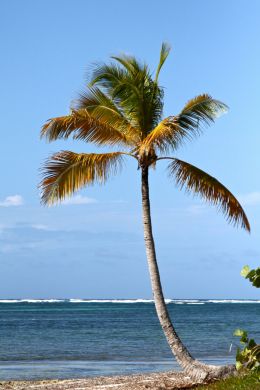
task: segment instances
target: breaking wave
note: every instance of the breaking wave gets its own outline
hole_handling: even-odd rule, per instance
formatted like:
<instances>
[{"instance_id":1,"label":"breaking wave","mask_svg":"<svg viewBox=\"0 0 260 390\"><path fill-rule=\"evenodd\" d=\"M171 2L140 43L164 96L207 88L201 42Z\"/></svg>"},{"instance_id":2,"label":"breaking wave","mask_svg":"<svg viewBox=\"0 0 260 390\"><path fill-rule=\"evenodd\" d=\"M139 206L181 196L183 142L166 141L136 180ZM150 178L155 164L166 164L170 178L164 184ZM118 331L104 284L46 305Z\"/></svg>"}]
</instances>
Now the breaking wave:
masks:
<instances>
[{"instance_id":1,"label":"breaking wave","mask_svg":"<svg viewBox=\"0 0 260 390\"><path fill-rule=\"evenodd\" d=\"M150 304L155 302L151 299L85 299L73 298L71 299L0 299L0 303L29 303L27 304L34 303L104 303L127 304L132 304L145 303ZM230 299L196 299L198 300L192 299L165 299L166 304L170 304L185 305L185 304L192 305L215 304L241 304L256 303L260 303L260 300L252 300Z\"/></svg>"}]
</instances>

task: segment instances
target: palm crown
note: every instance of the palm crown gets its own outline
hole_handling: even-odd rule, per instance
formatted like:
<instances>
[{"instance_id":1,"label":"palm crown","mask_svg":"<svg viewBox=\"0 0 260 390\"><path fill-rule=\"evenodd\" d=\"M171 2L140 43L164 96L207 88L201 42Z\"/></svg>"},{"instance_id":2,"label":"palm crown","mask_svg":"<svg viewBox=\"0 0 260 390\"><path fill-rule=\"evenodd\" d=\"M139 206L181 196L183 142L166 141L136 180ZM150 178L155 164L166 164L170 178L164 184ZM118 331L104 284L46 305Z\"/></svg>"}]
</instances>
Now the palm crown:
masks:
<instances>
[{"instance_id":1,"label":"palm crown","mask_svg":"<svg viewBox=\"0 0 260 390\"><path fill-rule=\"evenodd\" d=\"M189 191L199 194L206 200L218 206L224 213L230 222L240 225L249 231L250 226L242 207L232 193L217 180L205 172L190 164L167 154L174 152L187 139L191 139L199 134L204 126L213 122L219 115L227 110L227 106L220 101L214 99L207 94L197 96L188 102L179 114L162 119L164 92L158 81L159 73L169 53L170 47L166 44L162 44L159 63L154 76L147 65L138 61L134 57L126 55L112 57L112 62L108 64L99 64L95 66L89 83L85 92L81 94L68 115L51 119L43 126L41 135L51 141L72 136L75 139L93 143L99 146L107 146L116 147L116 151L109 153L75 153L71 151L61 151L51 156L46 162L43 168L43 179L40 185L42 192L42 200L44 204L51 204L63 199L83 187L97 182L104 183L110 175L115 174L121 169L123 159L130 156L136 159L139 167L148 169L162 159L170 159L168 167L169 174L175 177L177 185L184 187Z\"/></svg>"}]
</instances>

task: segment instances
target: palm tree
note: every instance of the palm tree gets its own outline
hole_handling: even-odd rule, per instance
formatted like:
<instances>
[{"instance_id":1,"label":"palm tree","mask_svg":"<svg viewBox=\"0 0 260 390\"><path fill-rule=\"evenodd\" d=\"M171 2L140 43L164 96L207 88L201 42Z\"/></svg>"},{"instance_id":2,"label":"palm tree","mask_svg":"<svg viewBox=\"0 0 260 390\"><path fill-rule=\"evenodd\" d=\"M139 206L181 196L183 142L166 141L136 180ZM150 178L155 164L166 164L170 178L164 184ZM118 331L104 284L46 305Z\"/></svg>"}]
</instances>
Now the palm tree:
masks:
<instances>
[{"instance_id":1,"label":"palm tree","mask_svg":"<svg viewBox=\"0 0 260 390\"><path fill-rule=\"evenodd\" d=\"M162 119L164 92L158 81L160 71L170 51L169 46L164 43L161 48L159 64L154 75L147 65L128 55L114 56L109 64L95 64L86 90L81 94L68 115L49 119L42 129L41 136L50 141L67 138L71 136L75 139L93 143L99 146L116 147L115 151L108 153L75 153L71 151L61 151L52 155L43 166L43 178L40 186L42 193L42 202L49 205L63 200L85 186L106 182L110 175L114 175L121 169L123 160L129 157L136 159L141 176L141 185L144 237L148 264L154 300L158 317L168 343L179 364L191 376L201 380L218 376L222 376L234 368L205 365L193 358L178 336L171 321L165 302L159 272L152 229L149 194L149 170L162 160L169 160L168 168L170 176L175 177L177 185L197 194L220 208L229 221L239 225L249 231L250 227L248 220L241 206L233 194L216 179L200 169L169 154L174 151L186 140L190 140L201 133L202 126L211 124L219 114L228 110L226 105L207 94L197 96L188 102L179 114Z\"/></svg>"}]
</instances>

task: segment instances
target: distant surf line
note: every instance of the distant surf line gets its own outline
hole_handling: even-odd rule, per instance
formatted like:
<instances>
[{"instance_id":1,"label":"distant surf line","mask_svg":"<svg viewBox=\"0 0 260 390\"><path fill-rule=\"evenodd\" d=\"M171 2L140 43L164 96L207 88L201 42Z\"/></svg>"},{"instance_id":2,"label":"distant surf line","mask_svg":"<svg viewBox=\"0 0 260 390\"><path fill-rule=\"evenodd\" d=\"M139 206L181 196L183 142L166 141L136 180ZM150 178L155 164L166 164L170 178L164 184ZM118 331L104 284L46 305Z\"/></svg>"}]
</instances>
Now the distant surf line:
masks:
<instances>
[{"instance_id":1,"label":"distant surf line","mask_svg":"<svg viewBox=\"0 0 260 390\"><path fill-rule=\"evenodd\" d=\"M105 304L103 303L126 304L136 304L140 303L153 304L155 300L149 299L88 299L73 298L69 299L0 299L0 304L19 303L65 303L70 303L74 304L81 303L100 303ZM260 303L260 300L224 299L165 299L166 304L174 304L199 305L208 304L235 303L233 304L242 303L242 304L249 303Z\"/></svg>"}]
</instances>

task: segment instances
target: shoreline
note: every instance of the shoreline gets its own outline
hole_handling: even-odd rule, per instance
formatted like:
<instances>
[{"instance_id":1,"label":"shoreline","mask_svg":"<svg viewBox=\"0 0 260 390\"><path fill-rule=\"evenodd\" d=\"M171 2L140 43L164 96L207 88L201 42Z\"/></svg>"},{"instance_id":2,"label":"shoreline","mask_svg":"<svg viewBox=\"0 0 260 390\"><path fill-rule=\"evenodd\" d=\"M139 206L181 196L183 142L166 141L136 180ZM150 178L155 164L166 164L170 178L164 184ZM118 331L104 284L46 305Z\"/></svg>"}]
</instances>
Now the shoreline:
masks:
<instances>
[{"instance_id":1,"label":"shoreline","mask_svg":"<svg viewBox=\"0 0 260 390\"><path fill-rule=\"evenodd\" d=\"M79 390L144 390L148 389L157 390L169 389L168 390L188 389L196 385L185 373L176 371L140 374L113 376L109 376L89 377L80 379L52 380L26 381L0 381L0 390Z\"/></svg>"}]
</instances>

